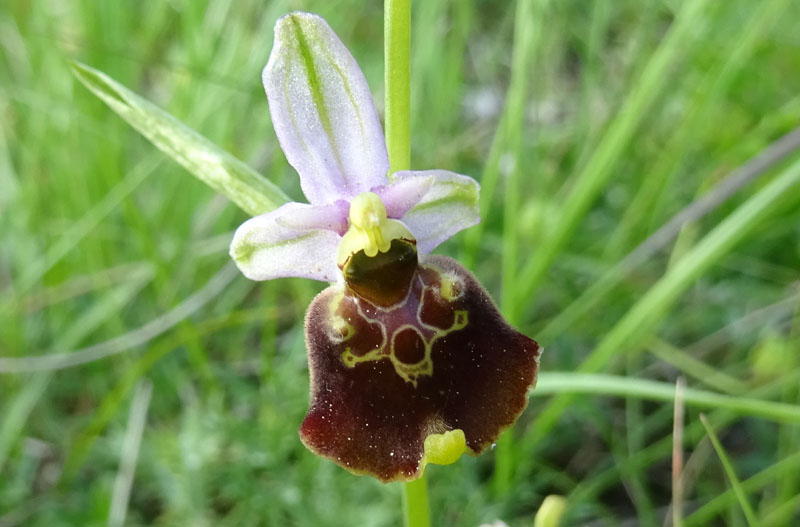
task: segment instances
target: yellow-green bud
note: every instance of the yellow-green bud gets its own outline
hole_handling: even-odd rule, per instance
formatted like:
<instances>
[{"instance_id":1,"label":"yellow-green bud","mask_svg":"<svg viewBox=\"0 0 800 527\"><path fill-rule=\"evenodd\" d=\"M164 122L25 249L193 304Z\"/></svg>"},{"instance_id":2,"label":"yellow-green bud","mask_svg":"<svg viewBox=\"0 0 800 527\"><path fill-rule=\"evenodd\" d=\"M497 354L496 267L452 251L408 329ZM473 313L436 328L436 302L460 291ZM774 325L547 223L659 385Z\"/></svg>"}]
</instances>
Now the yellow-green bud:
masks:
<instances>
[{"instance_id":1,"label":"yellow-green bud","mask_svg":"<svg viewBox=\"0 0 800 527\"><path fill-rule=\"evenodd\" d=\"M448 465L456 462L466 450L466 443L464 431L460 429L455 429L439 434L431 434L426 437L424 441L424 462L442 465Z\"/></svg>"},{"instance_id":2,"label":"yellow-green bud","mask_svg":"<svg viewBox=\"0 0 800 527\"><path fill-rule=\"evenodd\" d=\"M558 527L562 517L566 509L566 500L563 496L555 495L548 495L543 501L534 519L534 527Z\"/></svg>"}]
</instances>

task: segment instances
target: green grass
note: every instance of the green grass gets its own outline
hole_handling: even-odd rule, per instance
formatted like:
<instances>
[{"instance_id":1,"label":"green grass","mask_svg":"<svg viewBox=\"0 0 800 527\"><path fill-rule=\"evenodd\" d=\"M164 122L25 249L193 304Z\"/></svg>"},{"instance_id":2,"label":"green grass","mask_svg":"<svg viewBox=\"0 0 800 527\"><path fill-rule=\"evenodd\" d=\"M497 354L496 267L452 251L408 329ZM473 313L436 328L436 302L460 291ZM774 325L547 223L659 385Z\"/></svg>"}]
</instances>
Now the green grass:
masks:
<instances>
[{"instance_id":1,"label":"green grass","mask_svg":"<svg viewBox=\"0 0 800 527\"><path fill-rule=\"evenodd\" d=\"M719 189L718 182L800 124L800 6L790 0L601 1L429 2L413 4L411 71L411 168L447 168L479 178L483 222L438 249L464 260L489 289L512 322L543 345L541 388L516 426L490 454L427 470L433 525L473 526L501 519L513 527L529 525L545 496L559 493L568 499L563 525L660 525L671 516L672 388L678 375L687 378L683 526L800 524L800 295L800 154L787 155L634 265L619 263L682 208ZM402 521L401 487L354 476L307 452L296 433L307 407L308 383L302 324L305 308L322 285L295 278L256 284L231 271L226 249L233 231L248 215L150 144L80 83L73 73L73 60L97 69L168 112L249 166L227 158L204 178L218 189L225 170L242 175L268 195L266 201L247 201L235 189L226 194L246 210L301 197L298 180L277 145L260 81L276 18L301 4L244 0L145 2L7 0L0 8L0 385L0 526L105 526L131 460L120 458L136 441L136 416L146 412L124 525L201 526L393 526ZM302 8L324 15L361 64L383 111L383 11L377 2L303 2ZM201 171L197 156L161 143L191 170ZM718 436L725 466L708 443L700 412ZM101 91L111 103L125 106L117 94ZM99 78L78 65L84 81Z\"/></svg>"}]
</instances>

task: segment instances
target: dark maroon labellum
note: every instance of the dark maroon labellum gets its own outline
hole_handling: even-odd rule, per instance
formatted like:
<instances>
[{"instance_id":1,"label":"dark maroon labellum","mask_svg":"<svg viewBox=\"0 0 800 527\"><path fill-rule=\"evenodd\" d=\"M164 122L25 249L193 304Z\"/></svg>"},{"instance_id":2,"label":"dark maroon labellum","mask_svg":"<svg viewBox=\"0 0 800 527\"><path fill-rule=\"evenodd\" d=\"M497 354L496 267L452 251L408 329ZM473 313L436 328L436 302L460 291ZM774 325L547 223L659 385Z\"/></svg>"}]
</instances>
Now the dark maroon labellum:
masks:
<instances>
[{"instance_id":1,"label":"dark maroon labellum","mask_svg":"<svg viewBox=\"0 0 800 527\"><path fill-rule=\"evenodd\" d=\"M369 474L383 481L416 479L424 468L424 440L430 435L459 429L464 432L468 453L479 454L495 441L502 431L511 425L526 407L528 390L535 384L540 349L537 343L518 332L505 321L481 285L466 269L448 257L432 256L417 265L415 250L411 259L408 241L395 240L385 259L352 257L345 265L346 286L333 285L316 297L307 311L306 331L311 377L311 406L299 432L306 447L355 473Z\"/></svg>"}]
</instances>

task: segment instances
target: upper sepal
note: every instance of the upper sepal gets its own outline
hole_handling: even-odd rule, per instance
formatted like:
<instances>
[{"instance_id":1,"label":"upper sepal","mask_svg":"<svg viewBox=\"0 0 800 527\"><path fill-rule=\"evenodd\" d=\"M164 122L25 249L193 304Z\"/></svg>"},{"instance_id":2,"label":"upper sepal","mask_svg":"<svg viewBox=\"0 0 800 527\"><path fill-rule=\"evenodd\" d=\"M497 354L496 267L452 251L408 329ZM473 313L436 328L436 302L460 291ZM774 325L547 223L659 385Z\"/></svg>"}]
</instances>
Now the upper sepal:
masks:
<instances>
[{"instance_id":1,"label":"upper sepal","mask_svg":"<svg viewBox=\"0 0 800 527\"><path fill-rule=\"evenodd\" d=\"M288 161L299 173L303 192L311 204L329 203L341 198L349 198L387 182L389 162L381 126L368 85L355 60L324 19L309 13L296 12L283 17L276 22L274 46L262 76L269 103L274 128Z\"/></svg>"}]
</instances>

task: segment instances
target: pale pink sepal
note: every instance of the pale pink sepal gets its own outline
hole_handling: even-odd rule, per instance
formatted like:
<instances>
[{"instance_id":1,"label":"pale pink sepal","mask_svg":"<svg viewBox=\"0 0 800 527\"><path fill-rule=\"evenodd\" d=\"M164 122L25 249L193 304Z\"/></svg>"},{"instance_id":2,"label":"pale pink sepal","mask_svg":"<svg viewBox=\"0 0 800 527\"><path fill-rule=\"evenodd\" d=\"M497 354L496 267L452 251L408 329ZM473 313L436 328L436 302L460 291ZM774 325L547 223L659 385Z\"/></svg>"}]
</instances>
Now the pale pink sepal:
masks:
<instances>
[{"instance_id":1,"label":"pale pink sepal","mask_svg":"<svg viewBox=\"0 0 800 527\"><path fill-rule=\"evenodd\" d=\"M291 224L293 217L309 213L310 205L297 203L288 203L269 213L252 218L241 225L235 233L229 253L245 276L253 280L266 280L282 277L300 277L329 282L337 281L340 273L336 264L336 255L341 237L335 231L322 229L294 229L286 227L282 223Z\"/></svg>"},{"instance_id":2,"label":"pale pink sepal","mask_svg":"<svg viewBox=\"0 0 800 527\"><path fill-rule=\"evenodd\" d=\"M393 182L389 185L380 187L373 190L381 199L386 209L388 218L400 219L419 202L430 189L434 182L434 177L429 175L415 175L415 172L406 171L396 173Z\"/></svg>"},{"instance_id":3,"label":"pale pink sepal","mask_svg":"<svg viewBox=\"0 0 800 527\"><path fill-rule=\"evenodd\" d=\"M340 235L344 235L348 228L348 223L349 203L343 200L340 200L327 205L311 205L299 204L304 206L295 208L292 213L281 217L276 220L278 224L284 227L300 231L315 230L319 229L333 231Z\"/></svg>"},{"instance_id":4,"label":"pale pink sepal","mask_svg":"<svg viewBox=\"0 0 800 527\"><path fill-rule=\"evenodd\" d=\"M416 238L418 250L423 254L431 252L437 246L458 232L476 224L480 221L478 202L479 186L475 179L444 170L427 170L425 171L405 171L394 173L395 183L409 177L433 177L433 184L418 203L402 217L401 221L405 224Z\"/></svg>"},{"instance_id":5,"label":"pale pink sepal","mask_svg":"<svg viewBox=\"0 0 800 527\"><path fill-rule=\"evenodd\" d=\"M317 15L299 12L287 15L278 20L275 29L275 43L262 77L267 95L274 128L287 159L300 175L302 190L311 204L327 204L339 199L347 199L374 187L387 184L388 157L381 126L368 85L354 58L325 21Z\"/></svg>"}]
</instances>

